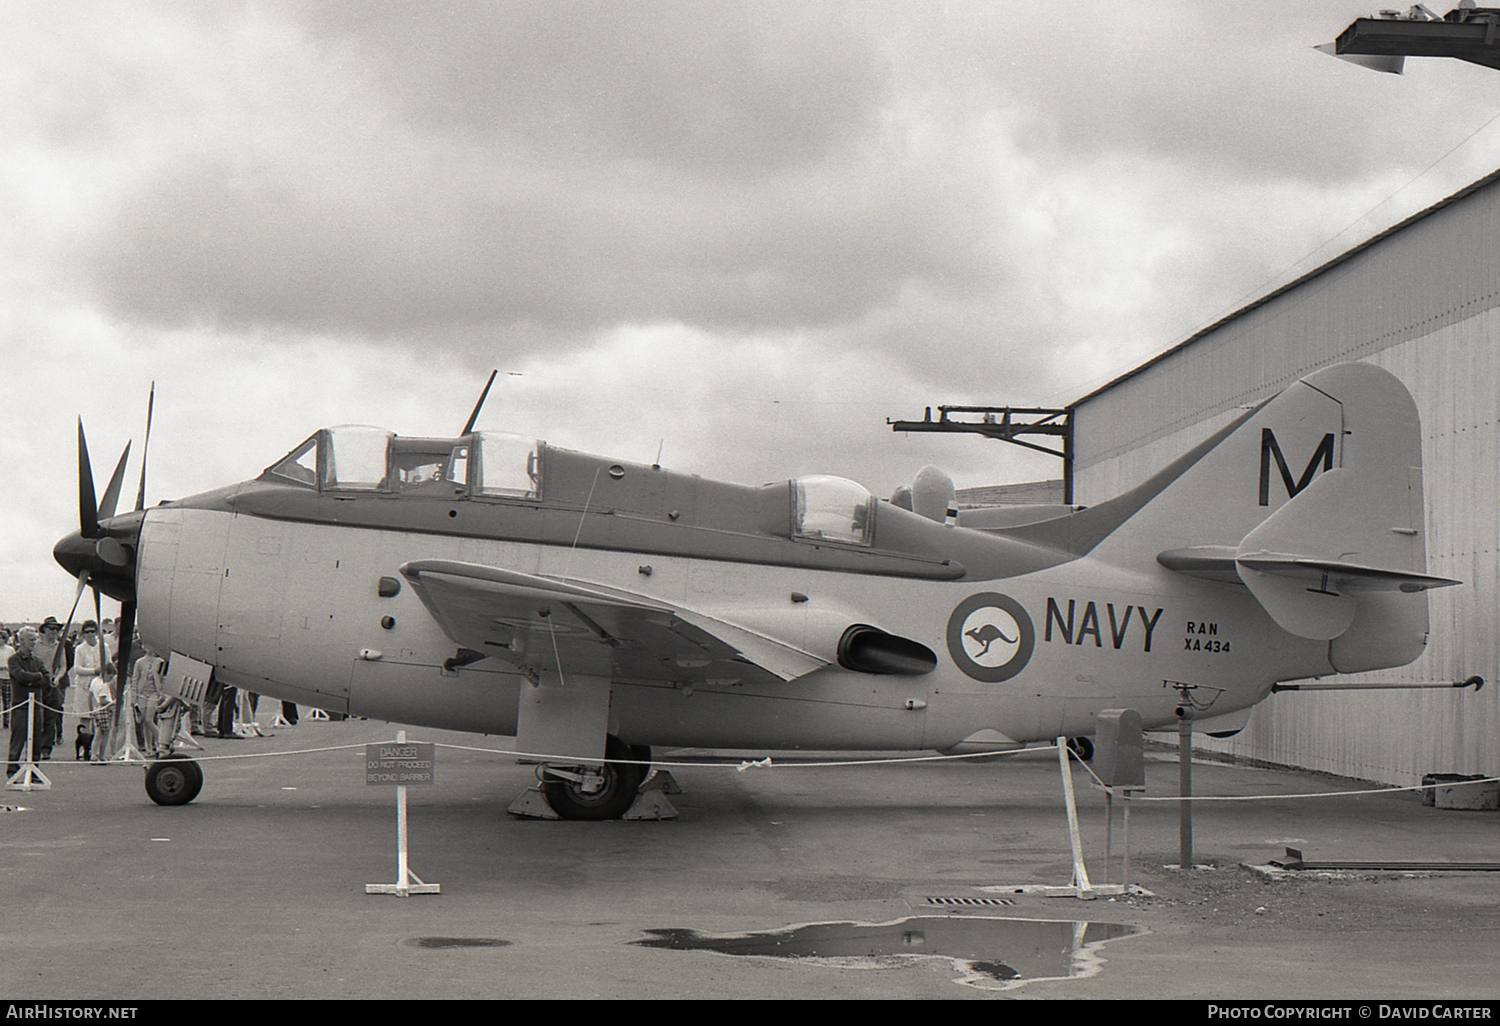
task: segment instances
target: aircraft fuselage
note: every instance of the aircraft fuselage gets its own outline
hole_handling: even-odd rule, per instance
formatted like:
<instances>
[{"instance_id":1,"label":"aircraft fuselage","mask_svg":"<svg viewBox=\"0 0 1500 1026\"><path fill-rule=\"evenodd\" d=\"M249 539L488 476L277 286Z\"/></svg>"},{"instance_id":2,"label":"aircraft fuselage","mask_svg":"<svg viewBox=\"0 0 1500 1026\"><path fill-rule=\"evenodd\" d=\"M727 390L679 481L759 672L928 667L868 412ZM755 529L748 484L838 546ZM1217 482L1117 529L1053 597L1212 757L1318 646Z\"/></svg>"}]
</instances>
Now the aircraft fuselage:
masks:
<instances>
[{"instance_id":1,"label":"aircraft fuselage","mask_svg":"<svg viewBox=\"0 0 1500 1026\"><path fill-rule=\"evenodd\" d=\"M615 587L788 639L813 652L831 652L851 623L867 623L926 646L938 657L934 671L916 676L864 673L831 664L790 681L642 671L632 660L661 661L659 652L618 653L611 679L610 732L633 744L730 748L947 749L986 731L1015 742L1092 733L1094 717L1103 708L1134 707L1148 726L1172 723L1186 700L1205 719L1247 709L1278 680L1330 672L1325 647L1280 631L1245 590L1184 577L1154 564L1132 568L1060 555L990 534L945 526L882 503L877 545L869 550L791 540L779 527L786 490L745 489L699 503L738 506L739 530L726 530L665 500L731 487L643 467L604 463L658 494L657 510L627 508L594 484L595 497L574 501L380 495L342 498L262 480L148 510L140 533L137 582L142 639L161 653L177 651L212 665L224 684L369 718L515 736L518 695L530 683L523 664L494 656L468 662L399 572L413 558L451 560ZM547 630L578 633L586 628L558 615Z\"/></svg>"}]
</instances>

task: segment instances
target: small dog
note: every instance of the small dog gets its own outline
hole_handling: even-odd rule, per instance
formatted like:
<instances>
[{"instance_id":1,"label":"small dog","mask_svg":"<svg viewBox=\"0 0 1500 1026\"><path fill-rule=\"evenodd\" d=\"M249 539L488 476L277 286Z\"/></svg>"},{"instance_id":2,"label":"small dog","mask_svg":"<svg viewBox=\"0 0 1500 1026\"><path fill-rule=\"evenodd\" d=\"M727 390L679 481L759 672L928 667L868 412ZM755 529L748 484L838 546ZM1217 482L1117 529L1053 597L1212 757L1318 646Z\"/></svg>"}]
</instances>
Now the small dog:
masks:
<instances>
[{"instance_id":1,"label":"small dog","mask_svg":"<svg viewBox=\"0 0 1500 1026\"><path fill-rule=\"evenodd\" d=\"M93 725L86 721L77 724L77 735L75 741L75 761L91 761L91 750L94 739Z\"/></svg>"}]
</instances>

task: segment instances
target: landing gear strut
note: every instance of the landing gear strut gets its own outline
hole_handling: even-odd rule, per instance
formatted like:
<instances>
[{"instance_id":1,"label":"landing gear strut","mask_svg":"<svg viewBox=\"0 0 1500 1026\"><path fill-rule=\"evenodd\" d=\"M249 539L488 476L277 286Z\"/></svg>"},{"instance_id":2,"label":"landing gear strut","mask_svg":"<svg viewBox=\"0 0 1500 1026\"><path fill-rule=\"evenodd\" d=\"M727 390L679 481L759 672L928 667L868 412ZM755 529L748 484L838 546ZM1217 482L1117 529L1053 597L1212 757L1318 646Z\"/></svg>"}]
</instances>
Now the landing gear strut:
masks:
<instances>
[{"instance_id":1,"label":"landing gear strut","mask_svg":"<svg viewBox=\"0 0 1500 1026\"><path fill-rule=\"evenodd\" d=\"M599 820L619 818L630 808L649 767L634 760L649 761L649 747L640 755L640 746L629 746L611 734L607 739L604 765L600 771L581 767L568 769L545 767L541 787L547 802L556 813L564 819Z\"/></svg>"}]
</instances>

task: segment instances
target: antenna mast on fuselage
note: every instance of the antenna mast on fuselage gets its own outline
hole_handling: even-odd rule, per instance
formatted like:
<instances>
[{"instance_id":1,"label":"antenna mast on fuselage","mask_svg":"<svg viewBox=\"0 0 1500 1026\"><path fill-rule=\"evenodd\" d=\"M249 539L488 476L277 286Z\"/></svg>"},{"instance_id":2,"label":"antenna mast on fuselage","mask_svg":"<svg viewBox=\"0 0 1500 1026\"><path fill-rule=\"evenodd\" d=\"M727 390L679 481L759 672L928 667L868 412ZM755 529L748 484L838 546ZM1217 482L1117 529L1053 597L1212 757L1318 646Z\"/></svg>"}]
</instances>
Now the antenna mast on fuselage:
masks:
<instances>
[{"instance_id":1,"label":"antenna mast on fuselage","mask_svg":"<svg viewBox=\"0 0 1500 1026\"><path fill-rule=\"evenodd\" d=\"M488 380L465 425L459 435L467 435L473 431L478 416L497 374L497 369L493 369Z\"/></svg>"}]
</instances>

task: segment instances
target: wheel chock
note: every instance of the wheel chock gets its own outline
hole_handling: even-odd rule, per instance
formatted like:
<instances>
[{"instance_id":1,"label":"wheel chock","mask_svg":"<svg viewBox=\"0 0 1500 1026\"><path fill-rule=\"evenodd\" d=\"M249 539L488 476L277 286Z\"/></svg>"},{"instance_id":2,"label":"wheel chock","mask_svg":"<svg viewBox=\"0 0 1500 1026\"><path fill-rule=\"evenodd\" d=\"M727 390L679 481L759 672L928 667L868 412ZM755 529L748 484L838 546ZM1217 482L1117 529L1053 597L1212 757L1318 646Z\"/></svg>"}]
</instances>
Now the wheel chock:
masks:
<instances>
[{"instance_id":1,"label":"wheel chock","mask_svg":"<svg viewBox=\"0 0 1500 1026\"><path fill-rule=\"evenodd\" d=\"M671 779L669 774L657 774L668 778L664 781L657 782L655 778L640 790L631 806L621 816L621 820L644 821L663 821L677 818L679 813L666 797L664 792L681 793L680 789ZM539 786L534 786L522 792L508 807L507 812L515 816L548 820L558 820L562 818L549 804Z\"/></svg>"},{"instance_id":2,"label":"wheel chock","mask_svg":"<svg viewBox=\"0 0 1500 1026\"><path fill-rule=\"evenodd\" d=\"M654 790L667 794L681 794L682 790L669 771L663 770L656 770L641 786L639 790L643 792Z\"/></svg>"},{"instance_id":3,"label":"wheel chock","mask_svg":"<svg viewBox=\"0 0 1500 1026\"><path fill-rule=\"evenodd\" d=\"M638 794L635 800L620 818L629 821L657 821L676 819L679 813L667 799L662 789L652 788L647 789L643 788ZM675 790L680 794L680 787Z\"/></svg>"},{"instance_id":4,"label":"wheel chock","mask_svg":"<svg viewBox=\"0 0 1500 1026\"><path fill-rule=\"evenodd\" d=\"M539 786L534 786L527 789L508 807L507 812L517 816L550 820L560 820L560 816L548 803Z\"/></svg>"}]
</instances>

